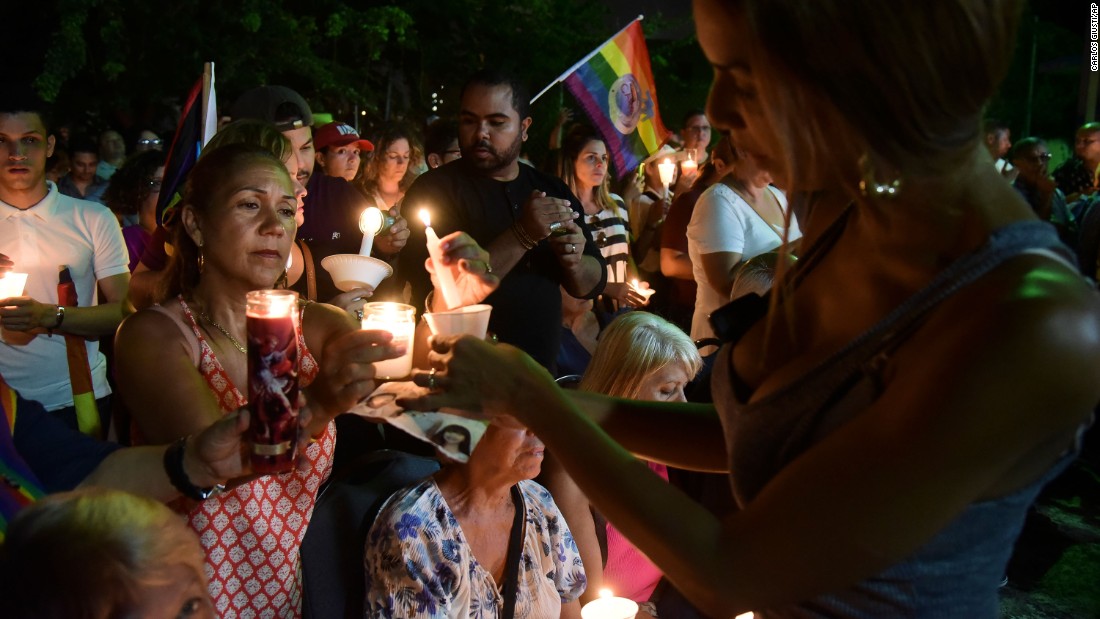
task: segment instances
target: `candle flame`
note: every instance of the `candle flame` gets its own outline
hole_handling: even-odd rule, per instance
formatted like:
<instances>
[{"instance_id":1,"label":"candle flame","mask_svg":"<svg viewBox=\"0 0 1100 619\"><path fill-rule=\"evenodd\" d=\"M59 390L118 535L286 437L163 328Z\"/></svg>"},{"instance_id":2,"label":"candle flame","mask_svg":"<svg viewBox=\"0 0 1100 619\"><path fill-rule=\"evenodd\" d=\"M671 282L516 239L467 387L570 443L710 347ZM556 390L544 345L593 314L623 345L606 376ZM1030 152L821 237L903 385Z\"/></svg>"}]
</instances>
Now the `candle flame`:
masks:
<instances>
[{"instance_id":1,"label":"candle flame","mask_svg":"<svg viewBox=\"0 0 1100 619\"><path fill-rule=\"evenodd\" d=\"M609 598L613 596L613 592L610 589L604 588L599 590L598 595L601 598Z\"/></svg>"},{"instance_id":2,"label":"candle flame","mask_svg":"<svg viewBox=\"0 0 1100 619\"><path fill-rule=\"evenodd\" d=\"M360 229L364 234L375 235L381 230L384 224L384 217L380 209L372 206L366 208L361 215L359 222Z\"/></svg>"},{"instance_id":3,"label":"candle flame","mask_svg":"<svg viewBox=\"0 0 1100 619\"><path fill-rule=\"evenodd\" d=\"M428 210L423 208L418 212L418 216L427 228L431 226L430 219L430 214Z\"/></svg>"}]
</instances>

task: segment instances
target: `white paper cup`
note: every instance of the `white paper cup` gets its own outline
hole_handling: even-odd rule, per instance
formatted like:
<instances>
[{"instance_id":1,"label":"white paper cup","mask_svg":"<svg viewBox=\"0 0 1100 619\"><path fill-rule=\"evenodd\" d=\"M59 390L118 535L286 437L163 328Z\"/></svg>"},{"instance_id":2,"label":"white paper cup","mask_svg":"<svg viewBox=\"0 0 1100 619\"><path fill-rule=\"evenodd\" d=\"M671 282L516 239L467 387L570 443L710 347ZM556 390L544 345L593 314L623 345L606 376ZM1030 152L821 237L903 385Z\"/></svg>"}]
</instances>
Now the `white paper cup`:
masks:
<instances>
[{"instance_id":1,"label":"white paper cup","mask_svg":"<svg viewBox=\"0 0 1100 619\"><path fill-rule=\"evenodd\" d=\"M424 316L428 323L433 335L472 335L481 339L486 338L492 306L484 304L479 304L460 308L453 311L425 313Z\"/></svg>"},{"instance_id":2,"label":"white paper cup","mask_svg":"<svg viewBox=\"0 0 1100 619\"><path fill-rule=\"evenodd\" d=\"M10 272L0 278L0 299L6 299L14 297L22 296L28 276L28 273L22 273Z\"/></svg>"}]
</instances>

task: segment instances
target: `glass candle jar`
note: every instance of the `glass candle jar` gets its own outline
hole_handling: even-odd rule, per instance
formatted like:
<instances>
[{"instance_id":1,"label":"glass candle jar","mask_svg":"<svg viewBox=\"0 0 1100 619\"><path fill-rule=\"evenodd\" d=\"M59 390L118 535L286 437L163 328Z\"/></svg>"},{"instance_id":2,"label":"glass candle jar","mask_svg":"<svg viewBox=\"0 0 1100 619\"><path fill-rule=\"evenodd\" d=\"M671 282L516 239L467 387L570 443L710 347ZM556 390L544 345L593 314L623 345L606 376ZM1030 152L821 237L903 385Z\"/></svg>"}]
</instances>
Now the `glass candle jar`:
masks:
<instances>
[{"instance_id":1,"label":"glass candle jar","mask_svg":"<svg viewBox=\"0 0 1100 619\"><path fill-rule=\"evenodd\" d=\"M247 293L246 325L248 344L247 350L250 421L251 460L253 471L260 474L292 470L297 460L298 422L299 367L300 352L298 344L298 293L285 290L260 290Z\"/></svg>"},{"instance_id":2,"label":"glass candle jar","mask_svg":"<svg viewBox=\"0 0 1100 619\"><path fill-rule=\"evenodd\" d=\"M413 345L415 326L415 308L409 305L391 302L370 302L363 307L362 328L368 330L380 330L390 332L393 337L393 345L405 345L405 353L397 358L379 361L374 364L377 378L384 380L402 379L408 377L412 370Z\"/></svg>"}]
</instances>

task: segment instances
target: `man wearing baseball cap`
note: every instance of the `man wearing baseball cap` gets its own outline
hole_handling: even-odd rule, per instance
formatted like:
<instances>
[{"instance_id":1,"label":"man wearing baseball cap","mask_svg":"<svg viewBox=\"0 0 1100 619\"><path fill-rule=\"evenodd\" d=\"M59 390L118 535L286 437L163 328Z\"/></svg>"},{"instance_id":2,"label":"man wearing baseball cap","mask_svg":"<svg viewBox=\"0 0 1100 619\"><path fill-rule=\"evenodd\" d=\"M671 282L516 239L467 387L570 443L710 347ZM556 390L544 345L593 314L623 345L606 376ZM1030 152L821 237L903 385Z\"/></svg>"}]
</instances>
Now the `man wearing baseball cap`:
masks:
<instances>
[{"instance_id":1,"label":"man wearing baseball cap","mask_svg":"<svg viewBox=\"0 0 1100 619\"><path fill-rule=\"evenodd\" d=\"M303 254L312 258L306 266L306 277L294 287L316 300L333 301L344 307L356 299L368 296L373 291L359 290L344 293L335 287L330 275L319 264L328 255L358 253L362 237L358 221L367 201L345 178L323 174L313 175L317 144L312 128L313 116L308 104L297 92L282 86L261 86L242 94L230 109L233 119L254 118L273 123L289 139L298 162L298 179L308 189L305 198L305 223L298 229L297 240L303 246ZM392 262L408 240L409 233L407 222L394 210L396 221L388 231L376 237L372 251L374 257ZM315 274L315 295L311 294L310 275ZM319 129L316 137L323 138L326 134Z\"/></svg>"},{"instance_id":2,"label":"man wearing baseball cap","mask_svg":"<svg viewBox=\"0 0 1100 619\"><path fill-rule=\"evenodd\" d=\"M314 133L314 143L316 150L316 161L325 175L343 178L350 183L354 179L359 170L361 152L372 152L375 146L369 141L361 138L352 126L339 122L333 122L322 126Z\"/></svg>"}]
</instances>

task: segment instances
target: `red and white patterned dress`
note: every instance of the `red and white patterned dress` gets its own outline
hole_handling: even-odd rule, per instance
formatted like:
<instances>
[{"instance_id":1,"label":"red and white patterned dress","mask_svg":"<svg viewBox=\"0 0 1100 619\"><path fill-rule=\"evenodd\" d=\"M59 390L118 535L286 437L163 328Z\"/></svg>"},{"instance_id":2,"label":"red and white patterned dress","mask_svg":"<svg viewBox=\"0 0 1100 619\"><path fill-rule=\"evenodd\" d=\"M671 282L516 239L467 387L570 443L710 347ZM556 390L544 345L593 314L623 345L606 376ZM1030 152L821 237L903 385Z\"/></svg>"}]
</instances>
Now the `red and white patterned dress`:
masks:
<instances>
[{"instance_id":1,"label":"red and white patterned dress","mask_svg":"<svg viewBox=\"0 0 1100 619\"><path fill-rule=\"evenodd\" d=\"M180 502L187 514L189 524L198 534L206 555L206 570L211 598L220 617L227 619L259 617L301 617L301 581L299 550L314 508L319 488L331 471L336 435L335 423L330 422L323 435L306 449L304 456L310 463L308 470L265 476L200 503L192 501ZM198 369L217 398L225 415L247 405L247 400L232 383L203 335L186 303L180 297L179 302L198 341L200 352ZM318 371L316 360L309 352L299 327L300 377L302 388L312 382Z\"/></svg>"}]
</instances>

